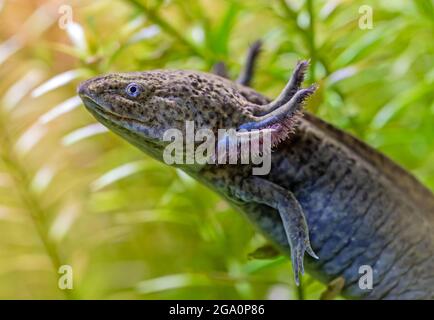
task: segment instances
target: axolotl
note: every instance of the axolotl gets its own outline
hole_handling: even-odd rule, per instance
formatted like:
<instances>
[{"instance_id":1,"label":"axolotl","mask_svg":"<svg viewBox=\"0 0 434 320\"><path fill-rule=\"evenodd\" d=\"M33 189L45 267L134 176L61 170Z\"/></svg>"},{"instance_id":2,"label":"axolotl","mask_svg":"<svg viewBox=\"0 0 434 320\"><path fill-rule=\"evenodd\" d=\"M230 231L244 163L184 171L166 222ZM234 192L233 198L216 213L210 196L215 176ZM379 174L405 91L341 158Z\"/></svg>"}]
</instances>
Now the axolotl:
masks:
<instances>
[{"instance_id":1,"label":"axolotl","mask_svg":"<svg viewBox=\"0 0 434 320\"><path fill-rule=\"evenodd\" d=\"M185 121L192 121L197 129L206 128L216 132L220 129L251 130L266 131L271 134L272 147L270 172L265 175L252 175L252 164L232 164L176 165L194 178L214 190L245 215L274 245L291 258L296 284L305 267L309 273L326 283L338 278L344 279L342 293L344 297L371 299L434 299L434 195L407 171L363 142L303 110L303 103L316 91L316 86L302 87L308 61L299 61L288 83L277 98L272 101L247 86L251 78L255 54L254 49L250 55L243 75L237 83L217 74L183 70L159 70L123 73L112 73L89 79L79 85L78 92L86 107L98 121L149 155L161 161L168 142L162 137L167 130L173 128L185 131ZM373 286L368 290L359 286L360 266L370 266L373 271Z\"/></svg>"}]
</instances>

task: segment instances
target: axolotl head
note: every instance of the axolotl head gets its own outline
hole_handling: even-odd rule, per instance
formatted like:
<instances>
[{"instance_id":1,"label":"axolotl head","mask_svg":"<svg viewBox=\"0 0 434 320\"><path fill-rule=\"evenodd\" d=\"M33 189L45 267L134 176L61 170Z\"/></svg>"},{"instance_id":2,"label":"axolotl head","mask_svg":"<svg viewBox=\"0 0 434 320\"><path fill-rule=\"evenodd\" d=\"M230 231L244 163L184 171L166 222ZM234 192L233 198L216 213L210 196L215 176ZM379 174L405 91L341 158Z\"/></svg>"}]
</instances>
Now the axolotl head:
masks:
<instances>
[{"instance_id":1,"label":"axolotl head","mask_svg":"<svg viewBox=\"0 0 434 320\"><path fill-rule=\"evenodd\" d=\"M208 129L217 134L217 129L271 130L274 144L283 140L293 128L294 116L299 111L303 100L316 89L312 87L298 91L307 63L302 61L297 67L291 80L280 96L273 102L263 105L253 103L247 99L241 86L219 76L192 71L170 70L162 70L126 73L113 73L89 79L79 85L78 92L86 107L95 117L101 123L130 142L157 159L161 160L164 148L168 143L164 138L165 132L173 128L185 133L187 121L194 123L195 130Z\"/></svg>"},{"instance_id":2,"label":"axolotl head","mask_svg":"<svg viewBox=\"0 0 434 320\"><path fill-rule=\"evenodd\" d=\"M249 103L239 92L235 84L223 78L214 75L190 71L181 71L159 70L155 71L124 73L114 73L92 78L80 84L78 88L78 93L87 109L93 114L98 121L140 148L158 158L166 143L163 140L164 132L169 129L178 129L184 133L187 121L193 121L196 129L206 128L214 131L226 128L236 128L252 119Z\"/></svg>"}]
</instances>

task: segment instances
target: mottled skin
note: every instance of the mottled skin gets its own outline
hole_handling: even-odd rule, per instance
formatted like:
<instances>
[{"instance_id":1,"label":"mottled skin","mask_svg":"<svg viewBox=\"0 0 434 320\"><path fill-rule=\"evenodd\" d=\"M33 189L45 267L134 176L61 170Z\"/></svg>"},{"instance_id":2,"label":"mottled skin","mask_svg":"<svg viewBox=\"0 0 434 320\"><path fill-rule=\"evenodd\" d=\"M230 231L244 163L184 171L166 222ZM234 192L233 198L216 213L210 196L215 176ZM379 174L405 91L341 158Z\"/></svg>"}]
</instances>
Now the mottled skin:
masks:
<instances>
[{"instance_id":1,"label":"mottled skin","mask_svg":"<svg viewBox=\"0 0 434 320\"><path fill-rule=\"evenodd\" d=\"M101 122L133 144L157 159L162 161L162 151L167 143L162 140L163 132L170 128L184 129L186 120L195 121L195 128L239 128L243 126L263 128L283 124L276 132L278 143L271 157L272 163L271 172L266 176L252 176L252 165L228 165L180 166L188 173L220 194L243 213L275 244L286 254L291 255L296 275L303 270L303 256L305 251L312 256L319 255L319 260L306 256L306 266L309 272L324 282L328 282L340 276L345 279L343 293L345 297L376 299L434 299L434 196L413 177L390 160L356 139L307 113L301 118L298 113L303 102L316 88L299 89L306 64L300 63L290 83L274 104L253 90L215 75L190 71L157 71L109 74L86 81L79 86L79 93L89 111ZM371 265L374 270L374 286L372 290L361 290L358 285L360 265ZM138 97L130 97L126 89L133 82L140 90Z\"/></svg>"}]
</instances>

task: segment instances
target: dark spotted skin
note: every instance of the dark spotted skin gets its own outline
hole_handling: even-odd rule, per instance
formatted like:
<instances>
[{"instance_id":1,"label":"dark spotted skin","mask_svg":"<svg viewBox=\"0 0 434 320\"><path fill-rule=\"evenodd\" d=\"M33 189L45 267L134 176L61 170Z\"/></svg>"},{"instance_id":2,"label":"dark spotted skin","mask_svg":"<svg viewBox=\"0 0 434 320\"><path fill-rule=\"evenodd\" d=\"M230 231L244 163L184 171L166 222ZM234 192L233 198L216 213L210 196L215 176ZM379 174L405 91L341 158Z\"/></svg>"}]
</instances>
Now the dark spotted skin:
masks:
<instances>
[{"instance_id":1,"label":"dark spotted skin","mask_svg":"<svg viewBox=\"0 0 434 320\"><path fill-rule=\"evenodd\" d=\"M390 160L353 137L306 113L293 134L276 148L272 155L271 172L264 178L269 182L293 193L301 205L307 219L312 247L320 259L306 258L307 270L322 281L328 282L340 276L345 279L344 296L354 298L379 299L434 299L434 198L431 192L405 171ZM79 92L89 110L104 124L146 152L160 160L162 131L169 128L184 128L185 120L193 120L198 128L235 128L252 120L252 105L265 105L269 100L254 91L214 75L187 71L153 71L149 72L109 75L89 80L80 86ZM272 191L267 185L250 185L252 170L250 165L207 165L203 167L182 167L191 175L219 193L243 213L274 243L286 254L291 255L278 210L250 199L248 194L261 192L267 198ZM374 271L374 285L372 290L359 289L359 267L363 265L370 265ZM137 99L129 99L125 94L125 88L131 81L141 85L141 93ZM87 98L100 106L95 107Z\"/></svg>"}]
</instances>

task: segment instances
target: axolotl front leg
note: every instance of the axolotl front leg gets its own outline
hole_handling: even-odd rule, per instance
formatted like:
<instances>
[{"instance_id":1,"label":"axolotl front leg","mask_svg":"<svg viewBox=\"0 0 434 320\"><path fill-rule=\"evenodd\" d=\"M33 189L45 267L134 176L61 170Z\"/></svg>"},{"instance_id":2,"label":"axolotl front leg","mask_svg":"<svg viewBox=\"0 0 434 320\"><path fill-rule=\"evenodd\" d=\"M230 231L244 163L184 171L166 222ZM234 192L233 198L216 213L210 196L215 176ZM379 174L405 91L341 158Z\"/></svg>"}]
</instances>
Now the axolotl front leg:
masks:
<instances>
[{"instance_id":1,"label":"axolotl front leg","mask_svg":"<svg viewBox=\"0 0 434 320\"><path fill-rule=\"evenodd\" d=\"M309 239L309 232L304 213L302 208L295 196L289 191L283 188L278 185L258 176L252 176L242 179L238 185L230 187L230 194L243 202L253 202L265 205L277 210L281 218L288 242L291 249L291 257L294 273L295 281L298 286L299 283L299 273L304 274L303 259L305 251L314 258L319 259L311 247Z\"/></svg>"}]
</instances>

